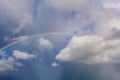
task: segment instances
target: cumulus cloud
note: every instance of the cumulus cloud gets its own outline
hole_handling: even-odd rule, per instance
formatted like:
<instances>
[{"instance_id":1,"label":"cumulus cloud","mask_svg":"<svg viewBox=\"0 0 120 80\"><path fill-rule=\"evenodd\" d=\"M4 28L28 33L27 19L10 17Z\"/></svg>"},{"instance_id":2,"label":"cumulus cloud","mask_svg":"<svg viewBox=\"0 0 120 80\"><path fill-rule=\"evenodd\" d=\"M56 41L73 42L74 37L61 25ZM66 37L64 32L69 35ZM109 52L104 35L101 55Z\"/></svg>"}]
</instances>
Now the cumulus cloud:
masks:
<instances>
[{"instance_id":1,"label":"cumulus cloud","mask_svg":"<svg viewBox=\"0 0 120 80\"><path fill-rule=\"evenodd\" d=\"M18 61L18 59L25 60L33 58L37 57L35 56L37 55L30 54L26 52L23 52L18 50L14 50L13 54L12 55L14 56L9 56L5 53L7 52L4 52L0 51L0 55L2 58L0 60L0 72L11 70L17 70L17 67L21 67L24 65L22 63Z\"/></svg>"},{"instance_id":2,"label":"cumulus cloud","mask_svg":"<svg viewBox=\"0 0 120 80\"><path fill-rule=\"evenodd\" d=\"M58 63L54 62L52 63L52 67L57 67L58 65Z\"/></svg>"},{"instance_id":3,"label":"cumulus cloud","mask_svg":"<svg viewBox=\"0 0 120 80\"><path fill-rule=\"evenodd\" d=\"M41 48L48 49L52 49L52 45L53 46L51 42L43 37L42 37L38 39L38 43L40 47Z\"/></svg>"},{"instance_id":4,"label":"cumulus cloud","mask_svg":"<svg viewBox=\"0 0 120 80\"><path fill-rule=\"evenodd\" d=\"M119 50L120 46L119 47L120 41L115 39L113 40L108 40L101 36L97 35L85 35L87 36L83 36L79 37L75 36L72 38L67 46L67 47L60 51L60 53L56 56L56 60L63 61L71 61L80 62L88 64L93 64L104 63L115 62L119 62L120 52Z\"/></svg>"},{"instance_id":5,"label":"cumulus cloud","mask_svg":"<svg viewBox=\"0 0 120 80\"><path fill-rule=\"evenodd\" d=\"M0 71L15 70L16 68L14 67L21 67L22 65L22 63L17 62L14 58L10 57L7 58L5 59L6 58L0 59Z\"/></svg>"},{"instance_id":6,"label":"cumulus cloud","mask_svg":"<svg viewBox=\"0 0 120 80\"><path fill-rule=\"evenodd\" d=\"M13 55L15 58L25 60L32 58L36 57L35 56L35 55L27 53L28 52L23 52L18 50L14 50Z\"/></svg>"}]
</instances>

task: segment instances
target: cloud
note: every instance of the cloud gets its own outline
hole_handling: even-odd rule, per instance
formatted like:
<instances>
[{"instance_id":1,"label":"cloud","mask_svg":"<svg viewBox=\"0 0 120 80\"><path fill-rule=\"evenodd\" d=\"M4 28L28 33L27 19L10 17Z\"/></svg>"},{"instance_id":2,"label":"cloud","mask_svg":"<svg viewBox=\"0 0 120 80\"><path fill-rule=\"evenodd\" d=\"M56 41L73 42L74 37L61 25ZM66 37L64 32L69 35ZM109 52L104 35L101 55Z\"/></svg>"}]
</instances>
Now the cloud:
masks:
<instances>
[{"instance_id":1,"label":"cloud","mask_svg":"<svg viewBox=\"0 0 120 80\"><path fill-rule=\"evenodd\" d=\"M77 10L85 8L88 4L89 0L62 0L58 1L54 0L48 0L48 5L52 6L52 7L62 10L60 9L65 10ZM68 5L68 3L69 3L69 4Z\"/></svg>"},{"instance_id":2,"label":"cloud","mask_svg":"<svg viewBox=\"0 0 120 80\"><path fill-rule=\"evenodd\" d=\"M59 65L55 62L53 62L52 65L52 67L57 67Z\"/></svg>"},{"instance_id":3,"label":"cloud","mask_svg":"<svg viewBox=\"0 0 120 80\"><path fill-rule=\"evenodd\" d=\"M115 63L120 61L119 59L120 53L119 49L120 49L120 18L119 16L120 12L120 1L118 0L65 0L58 0L60 1L54 0L0 0L0 19L1 17L0 24L0 33L1 31L0 37L5 35L4 41L5 41L14 36L27 34L27 35L32 34L47 32L76 32L78 36L74 36L70 41L68 45L62 50L59 53L56 57L56 60L66 62L79 62L87 64L109 63L115 62ZM20 64L22 64L16 60L20 59L25 60L30 59L35 57L35 55L24 52L17 50L16 49L13 53L14 58L10 57L6 58L6 55L3 55L0 51L0 55L5 57L1 59L0 60L0 71L10 70L15 69ZM117 70L115 69L116 65L108 66L106 66L105 69L102 68L104 77L108 77L113 75L115 77L117 76L115 75L120 73L114 70ZM40 49L52 49L53 45L51 42L43 37L41 37L37 42L39 46ZM28 37L22 36L16 39L24 40ZM59 65L55 62L51 64L53 67ZM114 79L111 78L107 80L113 79L111 80L116 80L116 78ZM119 80L119 75L117 75L118 79Z\"/></svg>"},{"instance_id":4,"label":"cloud","mask_svg":"<svg viewBox=\"0 0 120 80\"><path fill-rule=\"evenodd\" d=\"M32 58L36 57L35 56L35 55L27 53L28 52L23 52L16 50L14 50L13 55L15 58L25 60Z\"/></svg>"},{"instance_id":5,"label":"cloud","mask_svg":"<svg viewBox=\"0 0 120 80\"><path fill-rule=\"evenodd\" d=\"M53 45L51 42L43 37L42 37L38 39L38 43L40 47L41 48L48 49L52 49Z\"/></svg>"},{"instance_id":6,"label":"cloud","mask_svg":"<svg viewBox=\"0 0 120 80\"><path fill-rule=\"evenodd\" d=\"M14 32L12 33L17 33L21 31L22 30L27 29L25 28L30 28L33 24L33 16L29 15L30 14L25 14L23 18L21 20L18 27L14 29Z\"/></svg>"},{"instance_id":7,"label":"cloud","mask_svg":"<svg viewBox=\"0 0 120 80\"><path fill-rule=\"evenodd\" d=\"M9 32L13 32L10 34L18 33L25 29L29 27L31 27L33 22L32 23L33 17L33 10L32 12L33 6L32 8L33 1L31 0L32 1L28 0L14 0L8 1L10 0L3 1L5 0L0 0L0 11L3 13L0 13L0 18L1 16L2 20L0 20L0 24L7 27L8 28L4 30L8 30Z\"/></svg>"},{"instance_id":8,"label":"cloud","mask_svg":"<svg viewBox=\"0 0 120 80\"><path fill-rule=\"evenodd\" d=\"M68 12L67 16L68 15L72 14L71 15L67 20L67 17L63 17L62 19L64 20L66 18L65 22L68 23L63 25L61 23L61 26L69 27L67 29L69 31L75 31L75 30L81 34L90 34L94 33L101 34L105 34L109 33L110 30L115 27L119 27L119 16L118 18L119 14L118 9L117 10L109 9L103 5L107 3L110 5L110 1L115 3L116 3L120 2L118 0L114 1L110 0L95 0L97 1L93 0L89 1L90 0L62 0L58 1L54 0L49 0L48 3L47 2L46 0L46 2L51 8L57 10L55 11L59 10L62 14L62 12ZM62 27L63 28L65 29L66 28Z\"/></svg>"},{"instance_id":9,"label":"cloud","mask_svg":"<svg viewBox=\"0 0 120 80\"><path fill-rule=\"evenodd\" d=\"M5 53L7 52L0 51L0 57L1 55L0 64L0 72L12 70L17 70L17 67L21 67L24 65L22 63L18 61L18 59L25 60L33 58L37 57L35 56L37 55L30 54L26 52L23 52L18 50L14 50L13 54L11 55L13 56L9 56Z\"/></svg>"},{"instance_id":10,"label":"cloud","mask_svg":"<svg viewBox=\"0 0 120 80\"><path fill-rule=\"evenodd\" d=\"M107 8L118 9L119 11L120 5L120 1L118 0L113 0L115 1L111 0L105 0L103 4L104 7Z\"/></svg>"},{"instance_id":11,"label":"cloud","mask_svg":"<svg viewBox=\"0 0 120 80\"><path fill-rule=\"evenodd\" d=\"M17 69L14 67L21 67L22 65L22 63L17 62L14 58L10 57L7 58L5 59L6 58L0 59L0 71L4 71L13 70Z\"/></svg>"},{"instance_id":12,"label":"cloud","mask_svg":"<svg viewBox=\"0 0 120 80\"><path fill-rule=\"evenodd\" d=\"M63 61L67 62L65 61L79 62L89 64L95 64L104 63L115 62L115 63L119 62L120 52L119 50L120 46L119 47L120 41L115 39L113 40L108 40L105 38L99 35L87 35L85 36L80 36L82 37L75 36L72 38L67 46L67 47L60 51L58 55L56 56L56 60Z\"/></svg>"},{"instance_id":13,"label":"cloud","mask_svg":"<svg viewBox=\"0 0 120 80\"><path fill-rule=\"evenodd\" d=\"M117 11L113 11L112 9L105 8L104 5L106 3L110 4L110 1L116 3L119 1L99 0L90 0L92 1L86 0L62 0L58 1L54 0L47 0L41 1L37 0L11 0L11 2L9 2L9 0L6 1L2 0L0 2L1 5L0 6L1 13L2 11L5 15L3 17L2 13L0 16L3 18L6 18L6 15L7 15L7 20L2 20L1 24L4 23L9 25L9 24L7 21L9 17L11 22L13 19L13 23L9 23L11 24L15 24L13 25L8 27L7 29L12 32L15 33L24 32L19 34L23 34L37 33L44 32L55 32L59 31L66 32L71 32L75 30L81 31L81 28L87 27L85 26L93 25L92 28L94 27L95 30L91 32L95 32L104 33L108 31L105 31L109 29L109 25L106 25L112 22L111 20L116 19L117 16L118 17ZM89 26L88 30L84 31L84 33L92 29ZM119 19L120 18L117 18L118 21ZM118 23L120 22L116 22Z\"/></svg>"}]
</instances>

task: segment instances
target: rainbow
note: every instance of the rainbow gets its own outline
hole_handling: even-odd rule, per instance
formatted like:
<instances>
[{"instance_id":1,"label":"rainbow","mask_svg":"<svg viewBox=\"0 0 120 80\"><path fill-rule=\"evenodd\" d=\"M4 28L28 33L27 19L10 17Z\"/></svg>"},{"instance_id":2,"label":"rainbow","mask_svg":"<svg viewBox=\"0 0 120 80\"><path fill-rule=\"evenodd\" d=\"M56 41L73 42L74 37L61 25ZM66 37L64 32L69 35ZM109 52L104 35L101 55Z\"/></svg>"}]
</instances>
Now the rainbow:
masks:
<instances>
[{"instance_id":1,"label":"rainbow","mask_svg":"<svg viewBox=\"0 0 120 80\"><path fill-rule=\"evenodd\" d=\"M20 39L21 38L15 38L17 39L13 40L4 46L0 48L0 51L3 51L10 47L19 43L23 41L37 37L44 36L56 36L54 35L60 36L69 35L73 35L71 33L67 33L59 32L53 32L51 33L43 33L37 34L29 35L24 38Z\"/></svg>"}]
</instances>

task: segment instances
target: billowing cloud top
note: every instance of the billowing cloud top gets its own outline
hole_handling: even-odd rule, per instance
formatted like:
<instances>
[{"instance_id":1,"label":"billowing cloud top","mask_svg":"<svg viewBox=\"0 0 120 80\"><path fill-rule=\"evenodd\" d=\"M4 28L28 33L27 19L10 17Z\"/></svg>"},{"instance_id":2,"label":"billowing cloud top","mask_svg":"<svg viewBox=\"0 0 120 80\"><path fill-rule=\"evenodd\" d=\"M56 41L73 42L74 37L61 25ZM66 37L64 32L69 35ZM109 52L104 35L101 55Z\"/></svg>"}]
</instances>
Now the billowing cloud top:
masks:
<instances>
[{"instance_id":1,"label":"billowing cloud top","mask_svg":"<svg viewBox=\"0 0 120 80\"><path fill-rule=\"evenodd\" d=\"M80 62L88 64L93 64L104 63L115 62L119 62L120 50L119 52L120 45L119 47L120 41L118 40L107 40L103 37L98 35L89 35L91 36L87 36L77 37L78 36L73 37L66 48L60 51L60 53L56 56L56 60L63 61L73 61Z\"/></svg>"},{"instance_id":2,"label":"billowing cloud top","mask_svg":"<svg viewBox=\"0 0 120 80\"><path fill-rule=\"evenodd\" d=\"M42 37L38 39L38 43L40 47L41 48L48 49L52 49L52 43L48 40L43 37Z\"/></svg>"}]
</instances>

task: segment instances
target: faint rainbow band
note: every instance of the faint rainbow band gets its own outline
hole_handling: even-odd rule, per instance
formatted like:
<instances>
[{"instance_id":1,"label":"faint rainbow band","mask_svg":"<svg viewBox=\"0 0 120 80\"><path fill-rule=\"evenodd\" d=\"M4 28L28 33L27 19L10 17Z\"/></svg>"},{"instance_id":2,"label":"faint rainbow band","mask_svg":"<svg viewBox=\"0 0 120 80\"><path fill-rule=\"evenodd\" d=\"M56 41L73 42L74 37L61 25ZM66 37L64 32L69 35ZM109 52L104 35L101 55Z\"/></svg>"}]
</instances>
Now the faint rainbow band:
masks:
<instances>
[{"instance_id":1,"label":"faint rainbow band","mask_svg":"<svg viewBox=\"0 0 120 80\"><path fill-rule=\"evenodd\" d=\"M19 39L19 38L11 41L11 42L0 48L0 51L4 51L6 49L10 47L23 41L37 37L42 36L57 36L55 35L59 36L72 35L71 33L67 33L59 32L51 32L49 33L43 33L30 35L26 36L27 37L23 39Z\"/></svg>"}]
</instances>

